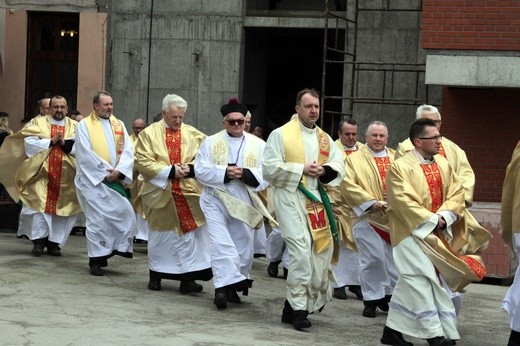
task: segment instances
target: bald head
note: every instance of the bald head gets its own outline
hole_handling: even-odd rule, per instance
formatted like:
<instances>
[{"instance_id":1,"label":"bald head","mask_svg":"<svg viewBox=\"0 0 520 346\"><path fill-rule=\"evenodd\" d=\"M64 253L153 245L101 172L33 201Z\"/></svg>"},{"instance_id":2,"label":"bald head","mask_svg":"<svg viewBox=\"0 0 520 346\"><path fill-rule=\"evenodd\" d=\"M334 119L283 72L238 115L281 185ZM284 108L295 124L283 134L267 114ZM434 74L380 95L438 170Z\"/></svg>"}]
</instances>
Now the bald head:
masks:
<instances>
[{"instance_id":1,"label":"bald head","mask_svg":"<svg viewBox=\"0 0 520 346\"><path fill-rule=\"evenodd\" d=\"M146 124L144 120L140 118L138 118L134 120L133 125L133 132L135 136L138 136L141 131L145 128Z\"/></svg>"}]
</instances>

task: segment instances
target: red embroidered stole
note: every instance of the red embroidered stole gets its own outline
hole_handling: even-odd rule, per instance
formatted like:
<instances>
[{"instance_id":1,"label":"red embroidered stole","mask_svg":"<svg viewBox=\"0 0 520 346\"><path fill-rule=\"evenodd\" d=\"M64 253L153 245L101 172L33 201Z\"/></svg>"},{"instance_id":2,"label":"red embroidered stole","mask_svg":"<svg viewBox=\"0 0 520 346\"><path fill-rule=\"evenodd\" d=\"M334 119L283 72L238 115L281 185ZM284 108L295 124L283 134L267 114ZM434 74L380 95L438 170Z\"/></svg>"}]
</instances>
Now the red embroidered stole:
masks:
<instances>
[{"instance_id":1,"label":"red embroidered stole","mask_svg":"<svg viewBox=\"0 0 520 346\"><path fill-rule=\"evenodd\" d=\"M181 231L185 233L192 231L198 227L191 212L188 202L182 192L179 179L175 179L171 181L173 199L177 210ZM181 162L181 130L173 130L169 128L166 128L165 142L168 152L170 163L173 165Z\"/></svg>"},{"instance_id":2,"label":"red embroidered stole","mask_svg":"<svg viewBox=\"0 0 520 346\"><path fill-rule=\"evenodd\" d=\"M443 185L441 173L438 166L436 162L431 163L433 164L422 164L420 165L426 178L430 194L431 200L431 206L430 211L436 213L438 209L439 209L443 202L443 194L442 187Z\"/></svg>"},{"instance_id":3,"label":"red embroidered stole","mask_svg":"<svg viewBox=\"0 0 520 346\"><path fill-rule=\"evenodd\" d=\"M443 156L443 157L447 159L446 153L442 144L442 142L439 149L439 153L437 153Z\"/></svg>"},{"instance_id":4,"label":"red embroidered stole","mask_svg":"<svg viewBox=\"0 0 520 346\"><path fill-rule=\"evenodd\" d=\"M382 182L383 190L383 195L386 196L386 178L387 172L390 166L390 159L387 155L387 157L374 157L379 174ZM390 235L389 233L371 224L372 227L376 232L383 240L389 244L391 244Z\"/></svg>"},{"instance_id":5,"label":"red embroidered stole","mask_svg":"<svg viewBox=\"0 0 520 346\"><path fill-rule=\"evenodd\" d=\"M422 164L420 165L425 175L428 185L432 202L430 211L436 213L442 204L443 202L443 195L442 186L443 186L441 173L436 162L429 164ZM472 256L462 255L453 251L451 246L446 239L446 237L439 231L435 230L433 233L437 236L448 250L467 264L471 269L480 282L486 274L486 270L485 266ZM446 155L443 149L439 153L444 156ZM438 270L436 268L437 273L438 275Z\"/></svg>"},{"instance_id":6,"label":"red embroidered stole","mask_svg":"<svg viewBox=\"0 0 520 346\"><path fill-rule=\"evenodd\" d=\"M54 145L51 150L48 157L48 175L47 192L46 203L44 213L56 215L56 206L59 196L62 171L62 162L63 152L61 146L57 145ZM58 133L65 134L65 128L66 127L52 124L51 127L51 138L55 136Z\"/></svg>"},{"instance_id":7,"label":"red embroidered stole","mask_svg":"<svg viewBox=\"0 0 520 346\"><path fill-rule=\"evenodd\" d=\"M357 151L357 149L354 149L350 150L344 150L347 156L356 151Z\"/></svg>"},{"instance_id":8,"label":"red embroidered stole","mask_svg":"<svg viewBox=\"0 0 520 346\"><path fill-rule=\"evenodd\" d=\"M387 155L387 157L374 157L376 164L381 180L383 188L383 195L386 195L386 178L387 172L390 166L390 159Z\"/></svg>"}]
</instances>

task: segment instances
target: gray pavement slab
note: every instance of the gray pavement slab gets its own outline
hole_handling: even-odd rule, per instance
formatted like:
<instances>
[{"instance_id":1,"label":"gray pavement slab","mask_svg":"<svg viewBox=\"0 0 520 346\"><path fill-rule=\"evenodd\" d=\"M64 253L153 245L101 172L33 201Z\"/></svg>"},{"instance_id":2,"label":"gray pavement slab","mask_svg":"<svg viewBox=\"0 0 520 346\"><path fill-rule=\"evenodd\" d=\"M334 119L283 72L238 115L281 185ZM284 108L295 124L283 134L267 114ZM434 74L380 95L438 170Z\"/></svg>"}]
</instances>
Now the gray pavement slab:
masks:
<instances>
[{"instance_id":1,"label":"gray pavement slab","mask_svg":"<svg viewBox=\"0 0 520 346\"><path fill-rule=\"evenodd\" d=\"M269 278L266 272L268 262L263 258L255 259L252 274L255 281L248 297L242 297L242 304L229 304L228 309L219 311L213 304L213 287L211 281L202 283L205 291L197 294L181 295L178 290L178 282L163 280L163 290L156 292L147 290L148 270L145 244L136 244L133 259L111 258L102 278L89 275L85 236L71 236L62 251L62 257L51 257L45 254L38 258L30 256L31 241L16 239L14 233L0 233L0 345L199 345L311 345L378 345L387 315L380 313L375 319L360 316L364 305L350 293L347 300L332 300L322 312L309 317L313 325L308 331L300 332L280 322L285 294L285 286L283 278ZM501 301L508 287L479 284L471 284L466 294L458 325L461 339L456 345L506 345L509 334L507 314L501 310ZM427 341L405 337L416 345L427 345Z\"/></svg>"}]
</instances>

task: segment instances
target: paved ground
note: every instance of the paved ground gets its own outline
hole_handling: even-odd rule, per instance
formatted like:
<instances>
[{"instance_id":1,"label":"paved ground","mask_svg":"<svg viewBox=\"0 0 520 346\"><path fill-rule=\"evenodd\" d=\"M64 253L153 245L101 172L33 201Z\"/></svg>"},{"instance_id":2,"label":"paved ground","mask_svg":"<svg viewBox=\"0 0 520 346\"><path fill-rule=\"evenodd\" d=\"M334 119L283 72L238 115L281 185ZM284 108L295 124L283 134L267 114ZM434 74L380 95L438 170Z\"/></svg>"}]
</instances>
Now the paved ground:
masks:
<instances>
[{"instance_id":1,"label":"paved ground","mask_svg":"<svg viewBox=\"0 0 520 346\"><path fill-rule=\"evenodd\" d=\"M254 286L249 296L243 298L242 304L232 305L226 310L218 311L212 303L213 289L211 282L204 283L204 292L192 295L180 295L177 282L163 280L163 290L157 293L147 290L148 271L145 245L137 244L134 258L129 260L118 257L111 259L104 277L92 277L88 271L85 238L81 236L71 236L60 258L44 255L40 258L31 257L29 253L32 247L29 241L16 239L13 233L0 233L0 345L213 345L308 345L312 344L335 345L378 345L386 317L383 313L372 319L361 317L362 303L351 296L345 301L332 300L322 313L309 316L313 326L308 332L299 332L279 321L285 293L284 279L267 277L265 259L256 259L253 268ZM456 345L506 345L509 333L507 315L499 308L507 287L473 284L468 288L459 322L459 329L462 339ZM407 338L416 345L427 345L427 341Z\"/></svg>"}]
</instances>

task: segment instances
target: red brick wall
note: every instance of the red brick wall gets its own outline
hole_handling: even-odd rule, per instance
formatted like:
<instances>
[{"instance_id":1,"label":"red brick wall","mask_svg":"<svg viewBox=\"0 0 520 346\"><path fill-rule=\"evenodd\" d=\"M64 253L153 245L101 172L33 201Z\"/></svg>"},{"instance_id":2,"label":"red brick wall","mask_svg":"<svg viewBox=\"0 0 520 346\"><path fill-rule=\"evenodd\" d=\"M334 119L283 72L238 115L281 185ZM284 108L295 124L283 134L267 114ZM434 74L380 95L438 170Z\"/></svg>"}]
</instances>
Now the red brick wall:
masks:
<instances>
[{"instance_id":1,"label":"red brick wall","mask_svg":"<svg viewBox=\"0 0 520 346\"><path fill-rule=\"evenodd\" d=\"M442 117L442 124L441 133L459 145L466 153L476 175L476 181L474 197L474 201L501 202L501 189L506 167L510 160L513 150L520 138L520 89L493 88L485 89L453 88L443 86L441 111Z\"/></svg>"},{"instance_id":2,"label":"red brick wall","mask_svg":"<svg viewBox=\"0 0 520 346\"><path fill-rule=\"evenodd\" d=\"M423 0L422 29L422 48L427 49L487 50L520 50L520 0Z\"/></svg>"}]
</instances>

